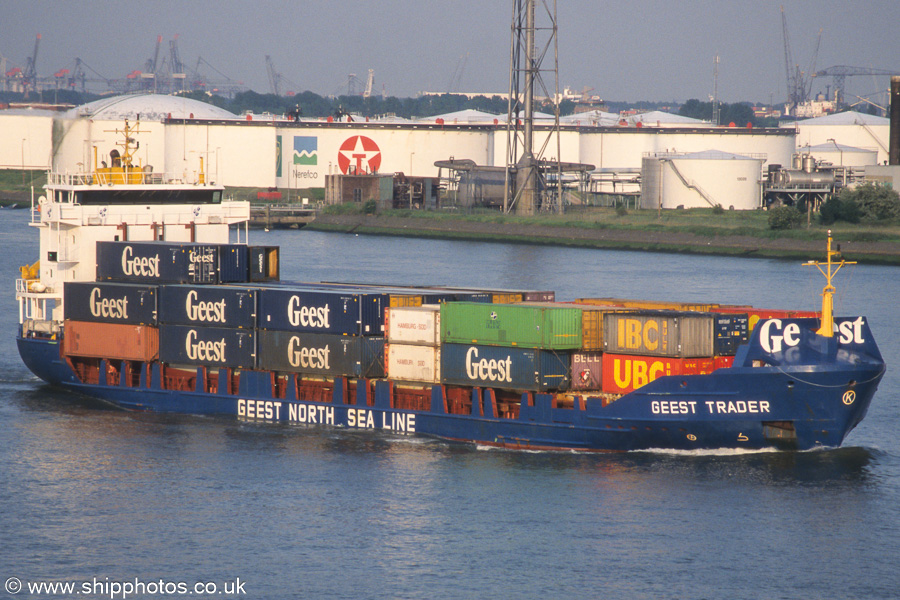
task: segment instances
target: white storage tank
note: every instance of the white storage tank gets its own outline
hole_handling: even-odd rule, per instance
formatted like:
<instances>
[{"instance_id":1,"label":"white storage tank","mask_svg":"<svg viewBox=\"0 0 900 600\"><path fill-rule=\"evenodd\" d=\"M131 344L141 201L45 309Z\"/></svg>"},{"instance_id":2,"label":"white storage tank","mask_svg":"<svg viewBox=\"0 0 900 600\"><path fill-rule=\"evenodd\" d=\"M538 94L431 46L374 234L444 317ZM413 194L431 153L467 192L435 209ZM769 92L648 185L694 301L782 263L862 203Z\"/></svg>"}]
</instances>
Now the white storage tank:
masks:
<instances>
[{"instance_id":1,"label":"white storage tank","mask_svg":"<svg viewBox=\"0 0 900 600\"><path fill-rule=\"evenodd\" d=\"M813 155L819 164L829 163L834 167L860 167L877 165L878 153L877 148L861 148L832 141L825 143L801 148L800 153Z\"/></svg>"},{"instance_id":2,"label":"white storage tank","mask_svg":"<svg viewBox=\"0 0 900 600\"><path fill-rule=\"evenodd\" d=\"M761 199L760 190L761 171L765 156L734 154L715 150L690 153L651 153L644 156L642 162L642 176L641 207L649 209L665 209L721 206L726 209L749 210L759 208Z\"/></svg>"}]
</instances>

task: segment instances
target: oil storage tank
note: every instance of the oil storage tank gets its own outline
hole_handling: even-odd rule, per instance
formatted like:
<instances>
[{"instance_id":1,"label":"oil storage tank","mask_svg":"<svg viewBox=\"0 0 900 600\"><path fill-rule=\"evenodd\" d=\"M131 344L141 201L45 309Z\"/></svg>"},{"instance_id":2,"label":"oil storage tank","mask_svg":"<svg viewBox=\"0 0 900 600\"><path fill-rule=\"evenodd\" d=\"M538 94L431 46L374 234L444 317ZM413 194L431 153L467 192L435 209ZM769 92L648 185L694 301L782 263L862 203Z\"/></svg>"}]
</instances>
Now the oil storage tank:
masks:
<instances>
[{"instance_id":1,"label":"oil storage tank","mask_svg":"<svg viewBox=\"0 0 900 600\"><path fill-rule=\"evenodd\" d=\"M716 150L708 150L694 153L679 153L669 152L645 154L642 160L642 176L641 207L649 209L665 209L721 206L726 209L745 210L757 209L760 205L760 186L762 165L766 156L734 154Z\"/></svg>"}]
</instances>

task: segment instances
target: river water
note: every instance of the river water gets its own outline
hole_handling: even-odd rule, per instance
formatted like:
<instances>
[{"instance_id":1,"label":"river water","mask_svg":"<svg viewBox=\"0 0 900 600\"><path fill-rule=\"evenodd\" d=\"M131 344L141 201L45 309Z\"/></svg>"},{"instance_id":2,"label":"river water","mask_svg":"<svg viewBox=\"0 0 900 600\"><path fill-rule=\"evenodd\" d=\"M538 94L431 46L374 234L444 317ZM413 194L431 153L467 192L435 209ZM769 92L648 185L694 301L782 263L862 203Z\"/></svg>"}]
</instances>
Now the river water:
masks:
<instances>
[{"instance_id":1,"label":"river water","mask_svg":"<svg viewBox=\"0 0 900 600\"><path fill-rule=\"evenodd\" d=\"M5 592L16 598L216 597L337 599L588 598L898 598L900 587L900 450L897 440L900 379L899 270L890 267L850 266L838 278L837 314L866 314L889 368L867 417L840 449L800 453L684 453L644 452L610 455L511 452L377 432L241 423L231 419L125 413L43 385L22 366L13 341L17 319L13 282L19 266L37 259L37 241L23 211L4 211L0 220L0 271L6 284L0 321L0 567ZM561 300L584 296L618 296L817 309L822 283L817 270L793 262L316 233L252 232L251 243L282 246L282 279L554 289ZM78 595L35 591L40 584L73 584Z\"/></svg>"}]
</instances>

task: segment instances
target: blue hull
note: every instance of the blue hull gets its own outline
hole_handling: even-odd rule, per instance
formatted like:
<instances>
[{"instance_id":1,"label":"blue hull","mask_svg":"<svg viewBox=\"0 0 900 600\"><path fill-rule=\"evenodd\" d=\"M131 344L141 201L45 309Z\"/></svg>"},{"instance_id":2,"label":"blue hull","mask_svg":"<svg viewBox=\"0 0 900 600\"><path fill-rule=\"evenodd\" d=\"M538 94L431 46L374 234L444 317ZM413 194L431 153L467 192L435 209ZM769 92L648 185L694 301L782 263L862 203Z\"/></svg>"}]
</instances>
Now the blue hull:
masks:
<instances>
[{"instance_id":1,"label":"blue hull","mask_svg":"<svg viewBox=\"0 0 900 600\"><path fill-rule=\"evenodd\" d=\"M821 364L788 364L797 357L774 366L733 367L708 374L660 378L605 406L601 398L590 398L566 408L555 407L553 395L524 393L514 419L499 409L495 390L478 388L455 389L471 401L471 414L448 413L448 386L434 385L427 394L426 410L393 409L393 385L380 379L370 388L368 382L336 378L329 397L315 401L297 397L294 374L282 398L274 392L270 372L242 371L237 393L227 393L223 373L217 393L163 389L159 363L144 364L138 381L125 379L114 385L107 384L105 362L101 362L99 381L83 384L64 358L56 340L17 337L23 362L38 376L49 383L131 410L208 415L225 415L248 421L382 430L514 448L601 451L624 451L656 448L689 450L727 448L755 449L778 447L802 450L820 447L837 447L865 415L885 368L876 348L869 348L869 360L832 360L817 358ZM754 353L745 349L735 364L752 364Z\"/></svg>"}]
</instances>

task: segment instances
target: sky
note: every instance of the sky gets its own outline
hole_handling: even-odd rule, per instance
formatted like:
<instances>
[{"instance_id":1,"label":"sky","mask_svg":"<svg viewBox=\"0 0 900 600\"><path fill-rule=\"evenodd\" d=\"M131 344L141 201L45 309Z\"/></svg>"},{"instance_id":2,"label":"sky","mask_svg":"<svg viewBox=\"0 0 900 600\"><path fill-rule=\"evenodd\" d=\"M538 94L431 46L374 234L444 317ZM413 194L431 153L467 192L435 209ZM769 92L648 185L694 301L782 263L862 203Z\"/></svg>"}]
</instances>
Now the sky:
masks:
<instances>
[{"instance_id":1,"label":"sky","mask_svg":"<svg viewBox=\"0 0 900 600\"><path fill-rule=\"evenodd\" d=\"M211 79L223 79L216 71L263 94L270 91L265 58L268 54L283 79L283 89L329 95L346 94L350 72L357 75L361 92L369 69L375 71L374 93L408 98L420 92L507 92L513 0L428 1L416 0L253 0L153 0L142 2L130 0L0 0L0 56L7 58L7 69L24 65L33 50L37 33L42 35L36 63L38 76L49 76L64 68L73 69L76 57L105 78L121 78L143 65L152 56L158 35L163 36L162 53L176 35L181 60L193 69L202 57L200 72ZM780 0L633 0L615 3L596 0L557 0L559 86L576 89L593 88L591 93L609 101L683 101L693 98L708 100L717 84L720 101L783 102L787 95L781 6L786 15L793 62L808 70L822 29L815 70L840 65L900 71L900 0ZM847 92L866 97L889 88L888 77L848 77ZM812 92L825 92L831 77L815 80ZM545 14L543 0L538 0L538 15ZM714 76L715 58L718 54L718 80Z\"/></svg>"}]
</instances>

